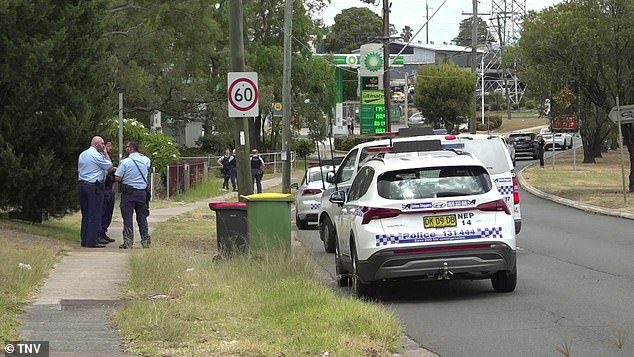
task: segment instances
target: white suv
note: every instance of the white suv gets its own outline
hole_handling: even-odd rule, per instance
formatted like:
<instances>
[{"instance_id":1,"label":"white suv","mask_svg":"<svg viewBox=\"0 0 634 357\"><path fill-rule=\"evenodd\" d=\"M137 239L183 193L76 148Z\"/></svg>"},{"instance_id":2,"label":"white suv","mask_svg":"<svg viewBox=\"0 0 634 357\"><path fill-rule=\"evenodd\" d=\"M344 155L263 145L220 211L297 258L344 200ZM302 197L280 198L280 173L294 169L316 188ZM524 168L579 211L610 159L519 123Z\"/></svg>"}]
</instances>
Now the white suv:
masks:
<instances>
[{"instance_id":1,"label":"white suv","mask_svg":"<svg viewBox=\"0 0 634 357\"><path fill-rule=\"evenodd\" d=\"M385 281L407 279L491 279L494 290L500 292L512 292L515 288L517 279L515 226L512 213L482 162L468 154L453 153L444 151L418 156L374 158L367 161L356 175L348 192L338 191L327 198L342 209L335 221L336 239L335 265L340 286L351 284L356 295L373 297L377 284Z\"/></svg>"},{"instance_id":2,"label":"white suv","mask_svg":"<svg viewBox=\"0 0 634 357\"><path fill-rule=\"evenodd\" d=\"M395 142L417 142L425 140L441 140L443 149L453 149L462 150L473 153L477 158L483 162L489 171L498 190L502 194L510 209L515 221L515 231L517 235L521 230L521 216L519 190L512 159L504 140L499 136L483 134L462 134L460 135L429 135L395 138L391 141L387 139L377 140L359 144L349 151L343 160L335 174L330 173L327 179L333 184L322 195L318 218L318 224L325 251L331 253L335 251L335 228L333 222L339 214L341 209L338 205L333 205L329 200L330 195L337 190L347 191L360 164L370 156L369 148L387 146Z\"/></svg>"}]
</instances>

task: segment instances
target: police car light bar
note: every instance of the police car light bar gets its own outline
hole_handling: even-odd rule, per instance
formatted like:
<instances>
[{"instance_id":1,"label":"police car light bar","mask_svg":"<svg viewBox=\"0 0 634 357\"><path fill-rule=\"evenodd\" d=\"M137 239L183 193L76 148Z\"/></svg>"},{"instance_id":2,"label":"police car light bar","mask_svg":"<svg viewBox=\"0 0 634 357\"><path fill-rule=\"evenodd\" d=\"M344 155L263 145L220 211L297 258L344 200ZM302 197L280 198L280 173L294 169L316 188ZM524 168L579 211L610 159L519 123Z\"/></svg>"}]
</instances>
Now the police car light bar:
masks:
<instances>
[{"instance_id":1,"label":"police car light bar","mask_svg":"<svg viewBox=\"0 0 634 357\"><path fill-rule=\"evenodd\" d=\"M417 141L396 142L392 145L395 153L423 152L432 151L442 151L443 149L442 144L440 140L421 140Z\"/></svg>"},{"instance_id":2,"label":"police car light bar","mask_svg":"<svg viewBox=\"0 0 634 357\"><path fill-rule=\"evenodd\" d=\"M391 146L378 146L376 147L368 147L366 150L369 152L392 152L394 148Z\"/></svg>"}]
</instances>

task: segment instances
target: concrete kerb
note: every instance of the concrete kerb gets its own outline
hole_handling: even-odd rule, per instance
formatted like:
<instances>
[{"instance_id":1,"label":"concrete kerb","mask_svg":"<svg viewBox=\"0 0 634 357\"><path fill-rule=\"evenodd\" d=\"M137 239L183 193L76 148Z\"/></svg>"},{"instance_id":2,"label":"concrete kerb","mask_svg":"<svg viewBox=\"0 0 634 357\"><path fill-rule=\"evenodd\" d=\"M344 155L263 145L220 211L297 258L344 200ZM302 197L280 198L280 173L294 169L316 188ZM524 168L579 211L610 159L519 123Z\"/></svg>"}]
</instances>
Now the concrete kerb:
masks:
<instances>
[{"instance_id":1,"label":"concrete kerb","mask_svg":"<svg viewBox=\"0 0 634 357\"><path fill-rule=\"evenodd\" d=\"M591 213L617 217L628 219L634 219L634 213L627 212L620 210L601 207L564 198L541 191L530 184L524 177L523 172L530 167L537 165L534 163L525 167L518 172L518 179L520 186L530 193L536 196L567 206L571 207Z\"/></svg>"}]
</instances>

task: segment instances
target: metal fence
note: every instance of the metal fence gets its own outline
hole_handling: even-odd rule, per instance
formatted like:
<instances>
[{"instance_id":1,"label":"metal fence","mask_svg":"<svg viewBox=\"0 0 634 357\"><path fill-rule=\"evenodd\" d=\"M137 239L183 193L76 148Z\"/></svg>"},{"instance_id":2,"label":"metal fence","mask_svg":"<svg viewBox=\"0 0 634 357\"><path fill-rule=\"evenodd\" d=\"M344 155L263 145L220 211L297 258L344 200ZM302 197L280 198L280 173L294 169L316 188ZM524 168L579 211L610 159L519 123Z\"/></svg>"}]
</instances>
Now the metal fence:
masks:
<instances>
[{"instance_id":1,"label":"metal fence","mask_svg":"<svg viewBox=\"0 0 634 357\"><path fill-rule=\"evenodd\" d=\"M209 155L198 157L182 157L180 161L168 164L167 169L167 175L166 194L167 198L177 193L183 192L187 190L191 187L199 183L210 174L218 177L222 177L222 166L217 164L218 159L222 156ZM283 164L281 151L271 153L260 153L265 165L265 173L275 173L282 172ZM295 152L291 151L291 168L294 169L296 165L296 156Z\"/></svg>"}]
</instances>

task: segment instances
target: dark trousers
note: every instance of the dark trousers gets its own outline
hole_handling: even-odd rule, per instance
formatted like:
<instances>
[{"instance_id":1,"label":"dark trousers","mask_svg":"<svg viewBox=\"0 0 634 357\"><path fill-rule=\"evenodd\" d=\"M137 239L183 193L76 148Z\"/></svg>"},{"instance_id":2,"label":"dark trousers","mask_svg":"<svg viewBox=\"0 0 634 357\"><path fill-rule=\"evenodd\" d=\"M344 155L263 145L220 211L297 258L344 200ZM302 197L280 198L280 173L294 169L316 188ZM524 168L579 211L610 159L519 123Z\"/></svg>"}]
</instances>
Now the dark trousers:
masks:
<instances>
[{"instance_id":1,"label":"dark trousers","mask_svg":"<svg viewBox=\"0 0 634 357\"><path fill-rule=\"evenodd\" d=\"M106 189L104 192L104 197L103 202L101 226L99 233L106 233L110 224L112 220L115 202L115 192L111 189Z\"/></svg>"},{"instance_id":2,"label":"dark trousers","mask_svg":"<svg viewBox=\"0 0 634 357\"><path fill-rule=\"evenodd\" d=\"M252 173L252 182L256 185L257 193L262 193L262 185L261 181L262 181L263 174L259 173Z\"/></svg>"},{"instance_id":3,"label":"dark trousers","mask_svg":"<svg viewBox=\"0 0 634 357\"><path fill-rule=\"evenodd\" d=\"M146 194L145 190L139 190L135 189L130 192L122 194L120 206L122 216L124 223L123 233L124 239L127 238L132 241L134 237L133 220L133 214L136 214L136 219L142 240L149 237L147 218L149 215L149 209L146 202Z\"/></svg>"},{"instance_id":4,"label":"dark trousers","mask_svg":"<svg viewBox=\"0 0 634 357\"><path fill-rule=\"evenodd\" d=\"M544 167L544 151L540 151L538 154L539 159L540 163L540 167Z\"/></svg>"},{"instance_id":5,"label":"dark trousers","mask_svg":"<svg viewBox=\"0 0 634 357\"><path fill-rule=\"evenodd\" d=\"M98 244L97 239L97 233L101 226L103 199L103 190L95 184L80 182L78 187L79 193L80 205L82 214L81 229L81 244L87 246L95 246Z\"/></svg>"},{"instance_id":6,"label":"dark trousers","mask_svg":"<svg viewBox=\"0 0 634 357\"><path fill-rule=\"evenodd\" d=\"M232 187L235 191L236 187L236 177L237 171L236 173L236 168L232 166L231 166L224 169L224 177L223 188L229 188L228 185L230 179L232 186Z\"/></svg>"}]
</instances>

